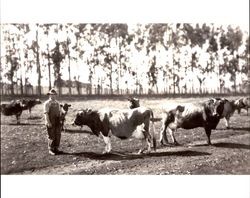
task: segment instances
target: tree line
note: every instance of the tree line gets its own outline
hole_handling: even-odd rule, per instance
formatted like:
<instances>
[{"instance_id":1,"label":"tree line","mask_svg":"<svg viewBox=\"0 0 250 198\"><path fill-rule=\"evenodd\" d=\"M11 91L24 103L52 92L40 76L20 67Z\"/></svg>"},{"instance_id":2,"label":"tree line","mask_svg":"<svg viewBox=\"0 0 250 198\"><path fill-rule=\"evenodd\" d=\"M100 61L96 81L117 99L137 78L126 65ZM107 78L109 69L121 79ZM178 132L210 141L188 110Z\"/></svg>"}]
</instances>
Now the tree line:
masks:
<instances>
[{"instance_id":1,"label":"tree line","mask_svg":"<svg viewBox=\"0 0 250 198\"><path fill-rule=\"evenodd\" d=\"M230 25L226 26L211 24L189 24L185 23L157 24L56 24L1 24L1 89L5 85L12 95L15 94L14 88L16 84L21 94L28 94L27 88L36 84L36 93L41 96L43 87L57 87L60 95L65 93L61 90L67 88L67 94L72 95L72 88L76 89L78 96L82 94L81 87L85 86L88 94L104 94L103 90L108 89L110 94L123 94L132 93L137 94L170 93L175 94L184 93L205 93L214 92L218 93L231 92L242 92L249 83L250 70L249 61L249 33L242 31L239 27ZM86 75L86 82L82 83L82 76Z\"/></svg>"}]
</instances>

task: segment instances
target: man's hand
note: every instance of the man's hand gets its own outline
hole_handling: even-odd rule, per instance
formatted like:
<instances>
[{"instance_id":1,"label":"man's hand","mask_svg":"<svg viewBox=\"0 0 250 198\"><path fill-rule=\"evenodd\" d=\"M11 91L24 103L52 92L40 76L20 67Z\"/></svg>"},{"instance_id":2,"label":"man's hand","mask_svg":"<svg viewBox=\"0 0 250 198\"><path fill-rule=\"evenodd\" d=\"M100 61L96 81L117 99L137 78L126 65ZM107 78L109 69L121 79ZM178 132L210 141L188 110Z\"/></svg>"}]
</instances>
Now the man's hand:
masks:
<instances>
[{"instance_id":1,"label":"man's hand","mask_svg":"<svg viewBox=\"0 0 250 198\"><path fill-rule=\"evenodd\" d=\"M46 125L49 129L50 128L52 127L52 124L49 122L47 122Z\"/></svg>"},{"instance_id":2,"label":"man's hand","mask_svg":"<svg viewBox=\"0 0 250 198\"><path fill-rule=\"evenodd\" d=\"M49 128L53 127L52 126L51 122L50 121L48 113L45 113L45 125Z\"/></svg>"}]
</instances>

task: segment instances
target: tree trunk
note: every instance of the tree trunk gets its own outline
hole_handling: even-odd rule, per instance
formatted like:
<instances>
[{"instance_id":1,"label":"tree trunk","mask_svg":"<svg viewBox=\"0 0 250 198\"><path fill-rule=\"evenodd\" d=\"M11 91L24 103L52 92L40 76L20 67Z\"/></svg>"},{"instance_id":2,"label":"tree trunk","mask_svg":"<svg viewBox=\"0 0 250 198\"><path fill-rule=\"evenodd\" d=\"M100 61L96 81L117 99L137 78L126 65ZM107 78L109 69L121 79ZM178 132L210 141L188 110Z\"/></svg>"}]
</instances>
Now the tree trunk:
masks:
<instances>
[{"instance_id":1,"label":"tree trunk","mask_svg":"<svg viewBox=\"0 0 250 198\"><path fill-rule=\"evenodd\" d=\"M68 54L68 60L69 62L68 67L69 81L68 87L69 89L69 95L71 96L72 95L71 86L71 77L70 62L70 57L69 42L69 38L67 38L67 42Z\"/></svg>"},{"instance_id":2,"label":"tree trunk","mask_svg":"<svg viewBox=\"0 0 250 198\"><path fill-rule=\"evenodd\" d=\"M22 70L22 62L20 65L20 71L21 69L20 76L20 83L21 95L23 95L23 83ZM19 51L19 62L21 62L20 53Z\"/></svg>"},{"instance_id":3,"label":"tree trunk","mask_svg":"<svg viewBox=\"0 0 250 198\"><path fill-rule=\"evenodd\" d=\"M47 53L48 63L48 67L49 81L49 89L50 91L52 87L51 82L51 68L50 57L49 46L47 43L47 49L48 55Z\"/></svg>"},{"instance_id":4,"label":"tree trunk","mask_svg":"<svg viewBox=\"0 0 250 198\"><path fill-rule=\"evenodd\" d=\"M195 63L195 61L193 57L194 57L196 53L192 53L191 67L191 71L193 76L193 70ZM194 88L193 77L191 80L191 94L195 93L194 92Z\"/></svg>"},{"instance_id":5,"label":"tree trunk","mask_svg":"<svg viewBox=\"0 0 250 198\"><path fill-rule=\"evenodd\" d=\"M22 73L20 76L20 86L21 90L21 94L22 96L24 92L23 91L23 86Z\"/></svg>"},{"instance_id":6,"label":"tree trunk","mask_svg":"<svg viewBox=\"0 0 250 198\"><path fill-rule=\"evenodd\" d=\"M236 75L234 78L234 93L236 94L237 93L236 80Z\"/></svg>"},{"instance_id":7,"label":"tree trunk","mask_svg":"<svg viewBox=\"0 0 250 198\"><path fill-rule=\"evenodd\" d=\"M49 89L50 91L52 87L51 80L51 67L50 60L47 61L49 61L48 64L49 80Z\"/></svg>"},{"instance_id":8,"label":"tree trunk","mask_svg":"<svg viewBox=\"0 0 250 198\"><path fill-rule=\"evenodd\" d=\"M11 83L10 87L11 95L14 95L14 84L13 75L11 78Z\"/></svg>"},{"instance_id":9,"label":"tree trunk","mask_svg":"<svg viewBox=\"0 0 250 198\"><path fill-rule=\"evenodd\" d=\"M37 70L38 76L38 95L41 96L41 72L40 65L39 52L38 37L38 30L36 30L36 40L37 44L36 57Z\"/></svg>"},{"instance_id":10,"label":"tree trunk","mask_svg":"<svg viewBox=\"0 0 250 198\"><path fill-rule=\"evenodd\" d=\"M112 84L113 83L112 80L112 64L110 64L110 72L109 76L110 84L110 94L113 95L113 91Z\"/></svg>"}]
</instances>

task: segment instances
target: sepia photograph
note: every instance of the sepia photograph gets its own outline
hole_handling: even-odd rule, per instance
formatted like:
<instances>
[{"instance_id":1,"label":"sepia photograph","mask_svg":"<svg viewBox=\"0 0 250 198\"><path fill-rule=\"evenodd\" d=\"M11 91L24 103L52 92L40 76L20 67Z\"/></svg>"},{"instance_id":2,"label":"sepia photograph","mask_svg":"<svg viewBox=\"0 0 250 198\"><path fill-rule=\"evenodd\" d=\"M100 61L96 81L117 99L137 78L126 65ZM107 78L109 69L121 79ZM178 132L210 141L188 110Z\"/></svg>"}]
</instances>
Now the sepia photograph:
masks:
<instances>
[{"instance_id":1,"label":"sepia photograph","mask_svg":"<svg viewBox=\"0 0 250 198\"><path fill-rule=\"evenodd\" d=\"M1 65L0 69L1 117L1 175L27 175L31 176L52 175L84 176L83 181L88 175L103 176L131 176L128 182L135 176L149 176L163 175L165 179L175 176L242 175L249 180L250 170L250 70L249 22L245 19L233 21L217 19L186 20L171 14L168 20L158 14L153 20L127 20L122 17L115 20L96 20L95 16L87 20L78 19L71 9L71 12L78 20L61 20L51 17L45 20L25 18L20 20L12 17L1 20ZM102 18L103 9L97 17ZM132 9L132 17L136 10ZM246 6L249 2L243 1Z\"/></svg>"}]
</instances>

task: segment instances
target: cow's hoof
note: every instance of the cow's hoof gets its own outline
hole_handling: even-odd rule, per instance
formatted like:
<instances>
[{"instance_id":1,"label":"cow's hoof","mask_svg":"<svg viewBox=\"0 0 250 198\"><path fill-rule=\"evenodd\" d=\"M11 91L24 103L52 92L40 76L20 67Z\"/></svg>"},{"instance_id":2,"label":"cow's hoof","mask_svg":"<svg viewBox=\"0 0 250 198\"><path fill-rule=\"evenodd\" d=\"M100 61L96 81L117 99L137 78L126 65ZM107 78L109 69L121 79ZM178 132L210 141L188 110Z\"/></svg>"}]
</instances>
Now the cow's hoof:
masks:
<instances>
[{"instance_id":1,"label":"cow's hoof","mask_svg":"<svg viewBox=\"0 0 250 198\"><path fill-rule=\"evenodd\" d=\"M151 148L150 150L146 150L145 153L145 154L149 154L151 152Z\"/></svg>"},{"instance_id":2,"label":"cow's hoof","mask_svg":"<svg viewBox=\"0 0 250 198\"><path fill-rule=\"evenodd\" d=\"M110 151L106 151L106 150L102 152L103 155L110 154Z\"/></svg>"},{"instance_id":3,"label":"cow's hoof","mask_svg":"<svg viewBox=\"0 0 250 198\"><path fill-rule=\"evenodd\" d=\"M143 152L143 150L140 150L136 153L138 154L142 154Z\"/></svg>"},{"instance_id":4,"label":"cow's hoof","mask_svg":"<svg viewBox=\"0 0 250 198\"><path fill-rule=\"evenodd\" d=\"M174 142L174 146L181 146L181 144L177 142Z\"/></svg>"},{"instance_id":5,"label":"cow's hoof","mask_svg":"<svg viewBox=\"0 0 250 198\"><path fill-rule=\"evenodd\" d=\"M160 145L163 147L171 145L167 142L165 143L164 141L160 141Z\"/></svg>"},{"instance_id":6,"label":"cow's hoof","mask_svg":"<svg viewBox=\"0 0 250 198\"><path fill-rule=\"evenodd\" d=\"M140 149L137 154L143 154L145 150L146 149ZM147 152L146 150L145 154Z\"/></svg>"}]
</instances>

